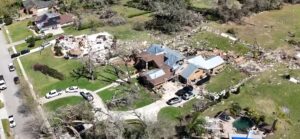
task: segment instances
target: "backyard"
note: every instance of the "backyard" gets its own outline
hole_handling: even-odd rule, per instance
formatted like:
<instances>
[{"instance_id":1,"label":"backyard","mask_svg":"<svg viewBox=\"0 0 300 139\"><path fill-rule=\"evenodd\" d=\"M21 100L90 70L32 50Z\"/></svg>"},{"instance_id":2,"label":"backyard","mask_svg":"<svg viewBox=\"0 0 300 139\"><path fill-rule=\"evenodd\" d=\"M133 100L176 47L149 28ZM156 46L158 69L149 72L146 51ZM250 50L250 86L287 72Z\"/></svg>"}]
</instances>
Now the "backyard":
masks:
<instances>
[{"instance_id":1,"label":"backyard","mask_svg":"<svg viewBox=\"0 0 300 139\"><path fill-rule=\"evenodd\" d=\"M30 55L20 58L26 71L29 76L31 81L33 84L35 89L41 97L45 95L49 90L55 89L64 89L70 86L76 85L81 88L85 88L92 91L100 88L111 83L112 81L118 78L109 71L113 68L109 66L102 66L98 67L96 72L98 76L97 80L93 81L89 81L88 79L84 78L78 78L71 75L73 70L83 66L81 60L66 60L62 58L55 58L52 53L51 48L47 48L40 53L34 53ZM65 76L65 80L58 80L51 77L45 75L38 71L34 71L32 67L37 63L44 64L59 71Z\"/></svg>"},{"instance_id":2,"label":"backyard","mask_svg":"<svg viewBox=\"0 0 300 139\"><path fill-rule=\"evenodd\" d=\"M249 50L247 47L239 43L232 44L234 43L228 40L228 39L209 32L207 32L203 31L205 32L200 32L193 36L191 42L193 47L203 47L203 46L211 48L217 48L222 50L226 52L229 51L233 51L237 53L238 54L245 54L250 51ZM197 42L201 44L199 45L197 45Z\"/></svg>"},{"instance_id":3,"label":"backyard","mask_svg":"<svg viewBox=\"0 0 300 139\"><path fill-rule=\"evenodd\" d=\"M300 107L299 103L300 93L299 95L300 89L299 85L290 82L284 79L279 75L289 72L289 70L283 68L279 68L279 70L275 71L268 71L260 74L255 78L246 83L245 86L242 86L238 95L232 95L227 99L220 103L204 111L203 115L210 116L214 116L217 112L221 111L230 106L233 102L237 102L243 107L249 107L253 109L261 114L265 115L268 123L272 123L274 119L279 119L279 122L277 124L275 134L268 137L273 139L280 138L296 138L300 135L299 131L300 125L299 119L300 115ZM300 75L300 70L291 71L293 74L298 73ZM300 76L295 77L299 78Z\"/></svg>"},{"instance_id":4,"label":"backyard","mask_svg":"<svg viewBox=\"0 0 300 139\"><path fill-rule=\"evenodd\" d=\"M209 92L220 92L225 89L228 89L230 86L235 85L240 81L246 77L247 76L243 73L234 68L229 65L225 67L224 70L215 76L211 77L210 81L207 83L206 88Z\"/></svg>"},{"instance_id":5,"label":"backyard","mask_svg":"<svg viewBox=\"0 0 300 139\"><path fill-rule=\"evenodd\" d=\"M62 108L67 106L70 105L75 105L83 101L83 98L78 96L71 96L73 97L69 97L58 99L54 101L49 102L45 104L44 103L45 108L49 110L50 111L54 111L58 109L58 108Z\"/></svg>"},{"instance_id":6,"label":"backyard","mask_svg":"<svg viewBox=\"0 0 300 139\"><path fill-rule=\"evenodd\" d=\"M132 109L136 109L150 104L159 99L159 96L151 92L142 86L138 84L136 84L140 90L138 96L138 98L133 100L132 104L131 104L128 106L126 106L116 107L115 110L119 110L123 111ZM98 93L98 94L102 99L105 103L107 103L111 101L112 99L116 99L120 98L125 97L126 93L126 91L129 91L127 86L125 86L121 85L116 87L108 89L107 89ZM136 83L136 81L134 78L133 83Z\"/></svg>"},{"instance_id":7,"label":"backyard","mask_svg":"<svg viewBox=\"0 0 300 139\"><path fill-rule=\"evenodd\" d=\"M219 29L225 31L232 28L235 30L237 36L246 41L252 44L254 44L256 40L260 46L271 49L275 49L281 47L283 47L287 45L286 39L292 39L288 37L289 32L296 35L293 39L300 40L300 23L298 19L300 18L300 5L284 5L282 10L267 11L245 18L244 24L238 25L233 23L227 24L218 24L214 22L211 23L211 26Z\"/></svg>"},{"instance_id":8,"label":"backyard","mask_svg":"<svg viewBox=\"0 0 300 139\"><path fill-rule=\"evenodd\" d=\"M7 27L9 32L9 34L11 37L13 42L19 41L24 39L28 37L29 36L33 35L33 34L27 27L27 23L28 25L29 20L22 20L24 21L19 21L12 24Z\"/></svg>"}]
</instances>

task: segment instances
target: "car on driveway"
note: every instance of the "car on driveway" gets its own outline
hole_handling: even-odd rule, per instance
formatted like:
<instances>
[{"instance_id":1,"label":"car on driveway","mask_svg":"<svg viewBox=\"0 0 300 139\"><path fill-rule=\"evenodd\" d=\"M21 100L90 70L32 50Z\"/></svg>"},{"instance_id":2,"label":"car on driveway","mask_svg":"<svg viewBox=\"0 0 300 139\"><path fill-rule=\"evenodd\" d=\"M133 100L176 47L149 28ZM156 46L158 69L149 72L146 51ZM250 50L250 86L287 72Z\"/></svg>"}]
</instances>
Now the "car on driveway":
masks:
<instances>
[{"instance_id":1,"label":"car on driveway","mask_svg":"<svg viewBox=\"0 0 300 139\"><path fill-rule=\"evenodd\" d=\"M19 77L15 76L17 77L13 77L15 78L13 79L15 84L19 84L20 82L20 81Z\"/></svg>"},{"instance_id":2,"label":"car on driveway","mask_svg":"<svg viewBox=\"0 0 300 139\"><path fill-rule=\"evenodd\" d=\"M6 83L4 79L3 75L0 75L0 90L3 90L7 88Z\"/></svg>"},{"instance_id":3,"label":"car on driveway","mask_svg":"<svg viewBox=\"0 0 300 139\"><path fill-rule=\"evenodd\" d=\"M17 57L21 55L20 53L13 53L11 56L11 58L13 58Z\"/></svg>"},{"instance_id":4,"label":"car on driveway","mask_svg":"<svg viewBox=\"0 0 300 139\"><path fill-rule=\"evenodd\" d=\"M94 98L90 92L86 92L82 91L80 93L84 99L89 100L87 101L92 101Z\"/></svg>"},{"instance_id":5,"label":"car on driveway","mask_svg":"<svg viewBox=\"0 0 300 139\"><path fill-rule=\"evenodd\" d=\"M9 63L11 64L8 64L9 71L11 72L15 70L15 65L14 67L13 63Z\"/></svg>"},{"instance_id":6,"label":"car on driveway","mask_svg":"<svg viewBox=\"0 0 300 139\"><path fill-rule=\"evenodd\" d=\"M183 100L179 97L174 97L170 99L166 102L168 105L173 105L181 102Z\"/></svg>"},{"instance_id":7,"label":"car on driveway","mask_svg":"<svg viewBox=\"0 0 300 139\"><path fill-rule=\"evenodd\" d=\"M193 89L193 87L191 86L186 86L176 92L175 94L180 97L184 100L188 100L192 97L194 96Z\"/></svg>"},{"instance_id":8,"label":"car on driveway","mask_svg":"<svg viewBox=\"0 0 300 139\"><path fill-rule=\"evenodd\" d=\"M10 128L12 128L16 127L16 123L15 123L13 115L11 115L8 117Z\"/></svg>"},{"instance_id":9,"label":"car on driveway","mask_svg":"<svg viewBox=\"0 0 300 139\"><path fill-rule=\"evenodd\" d=\"M66 93L78 93L79 91L79 87L77 86L70 86L72 87L68 87L66 90Z\"/></svg>"},{"instance_id":10,"label":"car on driveway","mask_svg":"<svg viewBox=\"0 0 300 139\"><path fill-rule=\"evenodd\" d=\"M29 53L31 51L28 49L23 49L25 50L21 50L20 53L22 55Z\"/></svg>"},{"instance_id":11,"label":"car on driveway","mask_svg":"<svg viewBox=\"0 0 300 139\"><path fill-rule=\"evenodd\" d=\"M45 97L48 99L58 96L62 94L62 92L54 89L55 90L51 90L51 91L47 93Z\"/></svg>"}]
</instances>

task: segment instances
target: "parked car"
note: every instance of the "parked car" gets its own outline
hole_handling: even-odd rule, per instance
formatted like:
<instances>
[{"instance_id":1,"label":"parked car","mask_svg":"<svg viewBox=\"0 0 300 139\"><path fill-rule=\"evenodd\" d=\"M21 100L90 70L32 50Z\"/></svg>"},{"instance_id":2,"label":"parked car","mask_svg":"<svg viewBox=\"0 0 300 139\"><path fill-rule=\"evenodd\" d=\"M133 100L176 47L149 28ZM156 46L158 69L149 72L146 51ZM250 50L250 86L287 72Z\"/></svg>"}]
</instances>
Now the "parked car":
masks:
<instances>
[{"instance_id":1,"label":"parked car","mask_svg":"<svg viewBox=\"0 0 300 139\"><path fill-rule=\"evenodd\" d=\"M13 115L10 115L8 118L10 127L12 128L16 127L16 123L15 123Z\"/></svg>"},{"instance_id":2,"label":"parked car","mask_svg":"<svg viewBox=\"0 0 300 139\"><path fill-rule=\"evenodd\" d=\"M6 83L4 79L3 75L0 75L0 90L3 90L7 88Z\"/></svg>"},{"instance_id":3,"label":"parked car","mask_svg":"<svg viewBox=\"0 0 300 139\"><path fill-rule=\"evenodd\" d=\"M8 66L10 72L11 72L15 70L15 65L14 67L13 63L9 63Z\"/></svg>"},{"instance_id":4,"label":"parked car","mask_svg":"<svg viewBox=\"0 0 300 139\"><path fill-rule=\"evenodd\" d=\"M174 97L172 98L166 102L168 105L173 105L181 102L183 100L179 97Z\"/></svg>"},{"instance_id":5,"label":"parked car","mask_svg":"<svg viewBox=\"0 0 300 139\"><path fill-rule=\"evenodd\" d=\"M31 51L29 49L25 49L20 51L21 55L23 55L29 53Z\"/></svg>"},{"instance_id":6,"label":"parked car","mask_svg":"<svg viewBox=\"0 0 300 139\"><path fill-rule=\"evenodd\" d=\"M195 96L193 92L191 91L187 91L189 92L186 92L180 97L184 100L188 100L194 96Z\"/></svg>"},{"instance_id":7,"label":"parked car","mask_svg":"<svg viewBox=\"0 0 300 139\"><path fill-rule=\"evenodd\" d=\"M94 99L91 93L90 92L86 92L82 91L80 93L84 99L89 100L87 101L92 101Z\"/></svg>"},{"instance_id":8,"label":"parked car","mask_svg":"<svg viewBox=\"0 0 300 139\"><path fill-rule=\"evenodd\" d=\"M15 58L21 55L20 53L13 53L11 56L11 58Z\"/></svg>"},{"instance_id":9,"label":"parked car","mask_svg":"<svg viewBox=\"0 0 300 139\"><path fill-rule=\"evenodd\" d=\"M179 90L175 93L177 96L182 96L187 92L192 92L193 91L193 87L189 85L190 86L186 86Z\"/></svg>"},{"instance_id":10,"label":"parked car","mask_svg":"<svg viewBox=\"0 0 300 139\"><path fill-rule=\"evenodd\" d=\"M13 77L15 78L13 79L15 84L19 84L20 82L19 77L15 76L17 77Z\"/></svg>"},{"instance_id":11,"label":"parked car","mask_svg":"<svg viewBox=\"0 0 300 139\"><path fill-rule=\"evenodd\" d=\"M58 91L54 89L55 90L51 90L51 91L47 93L45 97L48 99L58 96L62 94L61 91Z\"/></svg>"},{"instance_id":12,"label":"parked car","mask_svg":"<svg viewBox=\"0 0 300 139\"><path fill-rule=\"evenodd\" d=\"M66 93L78 93L79 91L79 87L77 86L70 86L72 87L68 87L66 90Z\"/></svg>"}]
</instances>

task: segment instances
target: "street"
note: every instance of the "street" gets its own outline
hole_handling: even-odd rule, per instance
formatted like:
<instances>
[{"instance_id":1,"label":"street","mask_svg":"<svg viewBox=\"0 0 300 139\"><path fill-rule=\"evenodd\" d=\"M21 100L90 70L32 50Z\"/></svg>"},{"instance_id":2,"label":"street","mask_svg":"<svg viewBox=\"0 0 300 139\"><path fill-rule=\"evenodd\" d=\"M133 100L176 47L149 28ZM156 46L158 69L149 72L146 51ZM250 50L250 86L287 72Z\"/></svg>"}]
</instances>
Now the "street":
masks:
<instances>
[{"instance_id":1,"label":"street","mask_svg":"<svg viewBox=\"0 0 300 139\"><path fill-rule=\"evenodd\" d=\"M7 110L8 115L14 115L15 121L17 126L16 127L12 129L12 133L16 139L31 139L33 138L28 130L27 131L24 129L28 128L26 123L31 120L31 116L26 116L26 117L21 113L18 112L18 108L22 105L22 101L19 97L18 93L19 89L19 86L15 85L13 79L13 78L17 76L17 74L14 70L14 72L10 72L8 69L8 64L13 62L11 61L10 55L8 51L9 44L7 44L5 37L2 31L1 30L0 37L0 74L4 76L5 82L6 80L7 89L1 92L2 94L3 92L5 102L5 106Z\"/></svg>"}]
</instances>

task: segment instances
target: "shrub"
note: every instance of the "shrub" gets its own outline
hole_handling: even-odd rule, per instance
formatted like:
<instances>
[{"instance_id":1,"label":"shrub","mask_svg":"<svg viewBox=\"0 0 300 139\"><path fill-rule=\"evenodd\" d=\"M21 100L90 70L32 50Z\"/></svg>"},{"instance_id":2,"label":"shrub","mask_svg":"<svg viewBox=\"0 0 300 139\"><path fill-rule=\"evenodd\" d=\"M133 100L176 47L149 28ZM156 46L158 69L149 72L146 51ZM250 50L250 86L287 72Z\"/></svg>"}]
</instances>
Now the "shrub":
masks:
<instances>
[{"instance_id":1,"label":"shrub","mask_svg":"<svg viewBox=\"0 0 300 139\"><path fill-rule=\"evenodd\" d=\"M54 69L49 67L49 66L41 64L37 64L39 63L35 64L33 67L34 71L39 71L44 74L60 80L63 80L64 79L64 75L58 71Z\"/></svg>"},{"instance_id":2,"label":"shrub","mask_svg":"<svg viewBox=\"0 0 300 139\"><path fill-rule=\"evenodd\" d=\"M133 24L133 29L137 31L141 31L145 30L145 27L144 23L138 22L137 22Z\"/></svg>"},{"instance_id":3,"label":"shrub","mask_svg":"<svg viewBox=\"0 0 300 139\"><path fill-rule=\"evenodd\" d=\"M26 39L26 43L28 43L28 47L34 47L35 45L35 40L36 42L35 37L30 37Z\"/></svg>"},{"instance_id":4,"label":"shrub","mask_svg":"<svg viewBox=\"0 0 300 139\"><path fill-rule=\"evenodd\" d=\"M237 34L236 33L235 30L232 28L229 29L225 32L233 35Z\"/></svg>"},{"instance_id":5,"label":"shrub","mask_svg":"<svg viewBox=\"0 0 300 139\"><path fill-rule=\"evenodd\" d=\"M58 56L62 56L63 55L62 51L62 47L56 46L54 46L55 55Z\"/></svg>"},{"instance_id":6,"label":"shrub","mask_svg":"<svg viewBox=\"0 0 300 139\"><path fill-rule=\"evenodd\" d=\"M126 19L121 16L115 16L111 18L106 20L106 23L112 26L116 26L126 24L127 23Z\"/></svg>"},{"instance_id":7,"label":"shrub","mask_svg":"<svg viewBox=\"0 0 300 139\"><path fill-rule=\"evenodd\" d=\"M13 23L13 19L9 16L6 16L5 15L4 20L5 25L9 25Z\"/></svg>"},{"instance_id":8,"label":"shrub","mask_svg":"<svg viewBox=\"0 0 300 139\"><path fill-rule=\"evenodd\" d=\"M33 22L32 21L28 21L27 26L32 26L33 24Z\"/></svg>"}]
</instances>

